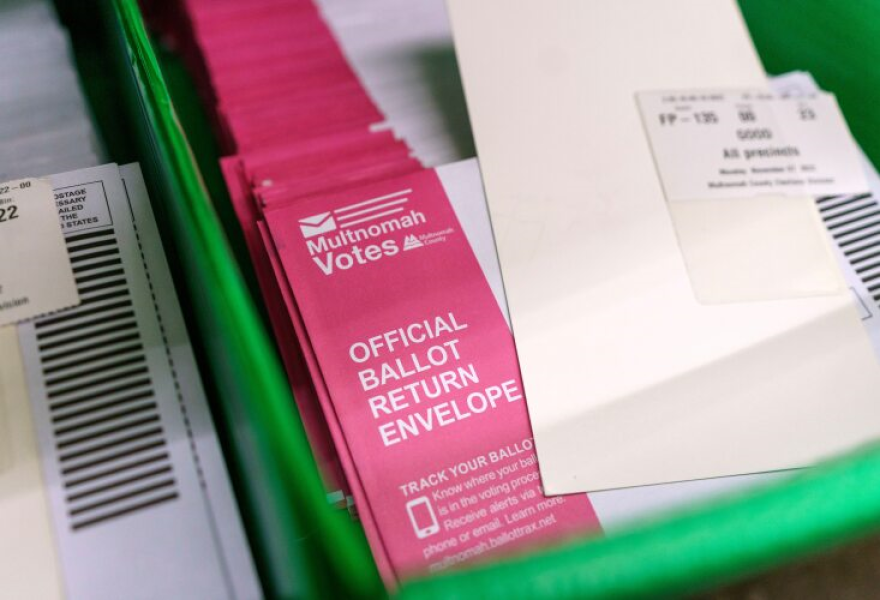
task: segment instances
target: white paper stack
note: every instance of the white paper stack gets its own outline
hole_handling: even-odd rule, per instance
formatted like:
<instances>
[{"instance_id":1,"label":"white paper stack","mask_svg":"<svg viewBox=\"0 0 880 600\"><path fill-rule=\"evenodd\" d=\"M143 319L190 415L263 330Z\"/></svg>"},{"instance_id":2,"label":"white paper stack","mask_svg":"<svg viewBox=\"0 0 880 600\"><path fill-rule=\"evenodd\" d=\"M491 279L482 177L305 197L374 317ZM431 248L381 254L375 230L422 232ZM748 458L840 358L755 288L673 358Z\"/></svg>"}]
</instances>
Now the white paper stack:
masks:
<instances>
[{"instance_id":1,"label":"white paper stack","mask_svg":"<svg viewBox=\"0 0 880 600\"><path fill-rule=\"evenodd\" d=\"M0 180L40 176L99 164L102 153L93 128L92 120L79 84L68 34L61 26L51 4L44 0L19 0L0 4L0 96Z\"/></svg>"},{"instance_id":2,"label":"white paper stack","mask_svg":"<svg viewBox=\"0 0 880 600\"><path fill-rule=\"evenodd\" d=\"M367 90L387 119L387 125L413 149L413 154L428 168L475 156L474 148L445 6L442 0L381 0L366 2L355 0L318 0L322 13L337 37L351 65Z\"/></svg>"}]
</instances>

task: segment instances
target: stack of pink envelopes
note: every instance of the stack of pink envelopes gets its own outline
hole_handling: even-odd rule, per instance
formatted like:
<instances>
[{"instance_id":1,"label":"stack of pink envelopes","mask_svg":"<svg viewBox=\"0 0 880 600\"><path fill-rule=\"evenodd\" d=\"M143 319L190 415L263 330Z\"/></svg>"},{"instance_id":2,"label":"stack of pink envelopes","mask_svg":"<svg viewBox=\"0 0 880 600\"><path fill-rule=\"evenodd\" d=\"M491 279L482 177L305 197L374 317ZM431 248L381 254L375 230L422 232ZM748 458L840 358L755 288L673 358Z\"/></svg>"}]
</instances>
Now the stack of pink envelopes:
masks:
<instances>
[{"instance_id":1,"label":"stack of pink envelopes","mask_svg":"<svg viewBox=\"0 0 880 600\"><path fill-rule=\"evenodd\" d=\"M384 578L391 586L401 577L427 573L598 528L598 523L587 496L549 498L543 495L514 348L505 309L477 163L474 158L434 168L422 166L448 156L436 135L402 137L394 124L374 100L361 75L372 70L365 60L357 72L318 9L308 0L223 1L186 0L168 27L197 70L228 156L220 162L246 240L299 409L328 488L353 500ZM420 147L436 159L417 160L408 141ZM398 105L390 112L407 115Z\"/></svg>"}]
</instances>

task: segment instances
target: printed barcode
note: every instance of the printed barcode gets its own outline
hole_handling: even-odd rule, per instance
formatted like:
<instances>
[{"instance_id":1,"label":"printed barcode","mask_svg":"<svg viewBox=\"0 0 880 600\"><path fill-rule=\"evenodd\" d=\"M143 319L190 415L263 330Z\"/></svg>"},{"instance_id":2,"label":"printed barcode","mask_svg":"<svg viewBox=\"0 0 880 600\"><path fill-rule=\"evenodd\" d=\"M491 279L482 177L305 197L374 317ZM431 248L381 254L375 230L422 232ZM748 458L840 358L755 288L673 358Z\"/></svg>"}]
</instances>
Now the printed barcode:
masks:
<instances>
[{"instance_id":1,"label":"printed barcode","mask_svg":"<svg viewBox=\"0 0 880 600\"><path fill-rule=\"evenodd\" d=\"M871 295L876 305L880 308L880 206L872 195L866 194L820 197L817 202L822 218L837 244Z\"/></svg>"},{"instance_id":2,"label":"printed barcode","mask_svg":"<svg viewBox=\"0 0 880 600\"><path fill-rule=\"evenodd\" d=\"M82 304L76 308L42 318L35 323L36 337L49 405L51 420L71 527L78 530L178 498L178 491L156 400L150 372L117 242L112 229L106 228L68 236L66 240Z\"/></svg>"}]
</instances>

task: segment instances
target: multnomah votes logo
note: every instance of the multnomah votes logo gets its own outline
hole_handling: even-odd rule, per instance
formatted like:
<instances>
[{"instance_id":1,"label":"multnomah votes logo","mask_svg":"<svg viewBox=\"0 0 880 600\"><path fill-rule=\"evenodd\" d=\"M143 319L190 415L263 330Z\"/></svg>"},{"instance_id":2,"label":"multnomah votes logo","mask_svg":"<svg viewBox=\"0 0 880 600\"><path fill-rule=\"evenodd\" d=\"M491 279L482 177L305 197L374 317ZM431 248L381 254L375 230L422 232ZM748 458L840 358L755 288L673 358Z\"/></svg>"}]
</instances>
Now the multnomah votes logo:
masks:
<instances>
[{"instance_id":1,"label":"multnomah votes logo","mask_svg":"<svg viewBox=\"0 0 880 600\"><path fill-rule=\"evenodd\" d=\"M338 229L347 229L360 225L364 227L371 227L365 224L386 217L391 217L404 212L412 189L405 189L326 212L300 219L299 223L302 234L307 239L332 232Z\"/></svg>"},{"instance_id":2,"label":"multnomah votes logo","mask_svg":"<svg viewBox=\"0 0 880 600\"><path fill-rule=\"evenodd\" d=\"M408 235L404 240L403 250L406 251L422 247L425 245L417 239L415 235Z\"/></svg>"},{"instance_id":3,"label":"multnomah votes logo","mask_svg":"<svg viewBox=\"0 0 880 600\"><path fill-rule=\"evenodd\" d=\"M302 233L305 238L309 238L336 230L336 225L334 217L330 211L302 219L299 222Z\"/></svg>"},{"instance_id":4,"label":"multnomah votes logo","mask_svg":"<svg viewBox=\"0 0 880 600\"><path fill-rule=\"evenodd\" d=\"M428 222L424 214L408 207L413 189L408 188L338 208L299 219L298 224L312 259L325 275L330 275L339 270L347 270L358 264L367 264L398 253L423 247L424 243L414 234L399 236L393 234Z\"/></svg>"}]
</instances>

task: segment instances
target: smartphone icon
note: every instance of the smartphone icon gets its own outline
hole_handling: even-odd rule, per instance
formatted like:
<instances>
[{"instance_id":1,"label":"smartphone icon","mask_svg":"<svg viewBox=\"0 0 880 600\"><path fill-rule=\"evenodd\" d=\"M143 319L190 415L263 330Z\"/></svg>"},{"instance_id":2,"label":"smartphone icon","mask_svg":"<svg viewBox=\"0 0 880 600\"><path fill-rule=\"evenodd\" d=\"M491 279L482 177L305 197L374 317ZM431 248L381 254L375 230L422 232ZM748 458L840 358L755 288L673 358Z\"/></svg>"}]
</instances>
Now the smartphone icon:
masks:
<instances>
[{"instance_id":1,"label":"smartphone icon","mask_svg":"<svg viewBox=\"0 0 880 600\"><path fill-rule=\"evenodd\" d=\"M424 496L411 500L405 505L412 525L417 538L423 539L439 532L440 528L431 504L428 498Z\"/></svg>"}]
</instances>

